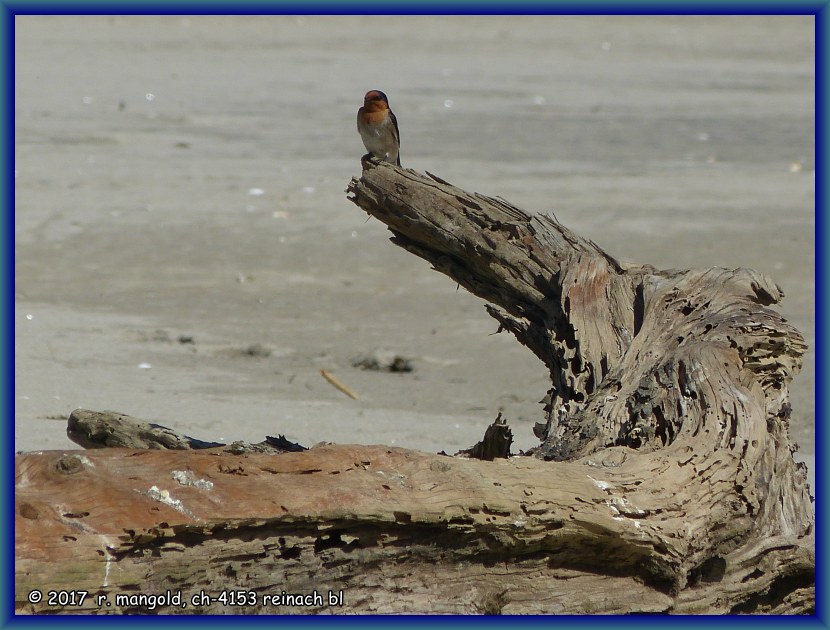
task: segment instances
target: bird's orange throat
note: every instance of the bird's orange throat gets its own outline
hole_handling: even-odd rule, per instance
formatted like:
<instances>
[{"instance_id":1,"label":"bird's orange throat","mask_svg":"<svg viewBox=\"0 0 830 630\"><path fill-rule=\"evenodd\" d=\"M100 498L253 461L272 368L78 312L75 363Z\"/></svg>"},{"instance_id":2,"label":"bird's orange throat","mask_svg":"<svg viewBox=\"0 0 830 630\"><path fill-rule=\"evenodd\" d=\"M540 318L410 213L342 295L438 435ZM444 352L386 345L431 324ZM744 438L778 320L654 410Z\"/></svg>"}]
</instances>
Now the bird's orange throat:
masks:
<instances>
[{"instance_id":1,"label":"bird's orange throat","mask_svg":"<svg viewBox=\"0 0 830 630\"><path fill-rule=\"evenodd\" d=\"M367 108L365 109L364 115L364 119L368 124L372 125L376 125L381 124L385 121L387 117L387 113L385 109L381 110L377 110L373 111Z\"/></svg>"},{"instance_id":2,"label":"bird's orange throat","mask_svg":"<svg viewBox=\"0 0 830 630\"><path fill-rule=\"evenodd\" d=\"M387 104L383 101L373 100L364 102L364 111L368 114L378 113L382 115L388 108Z\"/></svg>"}]
</instances>

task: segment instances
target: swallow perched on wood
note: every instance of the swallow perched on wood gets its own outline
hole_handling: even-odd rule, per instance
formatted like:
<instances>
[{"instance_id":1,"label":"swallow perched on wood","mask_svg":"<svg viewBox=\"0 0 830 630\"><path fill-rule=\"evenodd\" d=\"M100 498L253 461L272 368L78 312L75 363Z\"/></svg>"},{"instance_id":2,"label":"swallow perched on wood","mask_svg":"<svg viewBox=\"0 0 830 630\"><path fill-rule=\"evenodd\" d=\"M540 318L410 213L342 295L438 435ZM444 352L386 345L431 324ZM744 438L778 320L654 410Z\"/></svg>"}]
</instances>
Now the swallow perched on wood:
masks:
<instances>
[{"instance_id":1,"label":"swallow perched on wood","mask_svg":"<svg viewBox=\"0 0 830 630\"><path fill-rule=\"evenodd\" d=\"M364 104L357 112L357 127L366 148L370 154L380 159L400 166L399 150L400 142L399 131L396 117L389 107L388 100L385 94L378 90L371 90L364 96Z\"/></svg>"}]
</instances>

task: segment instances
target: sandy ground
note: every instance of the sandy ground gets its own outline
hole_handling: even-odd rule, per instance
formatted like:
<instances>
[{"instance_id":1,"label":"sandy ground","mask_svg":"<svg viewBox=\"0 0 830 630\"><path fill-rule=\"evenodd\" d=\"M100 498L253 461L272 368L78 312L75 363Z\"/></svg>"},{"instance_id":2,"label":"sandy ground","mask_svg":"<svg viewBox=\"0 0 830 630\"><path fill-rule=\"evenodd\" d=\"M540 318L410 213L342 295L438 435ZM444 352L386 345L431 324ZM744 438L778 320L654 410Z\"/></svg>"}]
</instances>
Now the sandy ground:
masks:
<instances>
[{"instance_id":1,"label":"sandy ground","mask_svg":"<svg viewBox=\"0 0 830 630\"><path fill-rule=\"evenodd\" d=\"M452 452L475 442L501 409L510 421L520 449L536 443L530 428L540 417L546 377L542 364L491 321L478 300L388 241L388 232L345 199L344 190L364 151L353 125L365 90L384 89L400 121L403 166L430 171L464 188L503 197L530 211L547 211L619 257L662 267L748 266L773 276L788 296L780 308L814 346L814 34L812 17L56 17L16 17L16 139L15 448L26 450L70 448L64 419L73 408L110 409L158 421L205 440L254 440L280 433L307 445L320 441L378 443ZM793 434L808 461L814 450L814 355L812 349L792 388ZM353 357L380 347L411 358L416 371L406 374L370 372L351 367ZM361 396L351 401L320 377L320 368L329 370Z\"/></svg>"}]
</instances>

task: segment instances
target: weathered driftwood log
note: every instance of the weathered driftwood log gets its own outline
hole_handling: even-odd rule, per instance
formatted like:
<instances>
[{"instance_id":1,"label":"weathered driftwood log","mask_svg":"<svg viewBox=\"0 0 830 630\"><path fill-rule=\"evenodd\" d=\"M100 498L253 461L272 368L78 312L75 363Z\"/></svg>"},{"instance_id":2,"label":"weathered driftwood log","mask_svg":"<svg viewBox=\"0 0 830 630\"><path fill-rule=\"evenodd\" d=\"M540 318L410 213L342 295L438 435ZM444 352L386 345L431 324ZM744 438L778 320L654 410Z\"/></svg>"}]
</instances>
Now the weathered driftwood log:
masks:
<instances>
[{"instance_id":1,"label":"weathered driftwood log","mask_svg":"<svg viewBox=\"0 0 830 630\"><path fill-rule=\"evenodd\" d=\"M245 452L260 452L276 454L287 452L300 452L308 449L300 445L289 441L282 434L277 437L267 436L262 442L250 444L239 441L228 445L221 443L204 441L181 434L163 425L146 422L131 416L112 411L99 412L83 409L75 409L68 418L67 435L70 440L88 449L109 448L153 449L168 450L192 450L225 447L225 451L237 454Z\"/></svg>"},{"instance_id":2,"label":"weathered driftwood log","mask_svg":"<svg viewBox=\"0 0 830 630\"><path fill-rule=\"evenodd\" d=\"M811 613L815 607L812 509L803 469L794 464L788 434L788 383L799 367L804 346L801 336L768 307L781 298L781 290L763 276L746 270L665 271L623 264L546 216L531 216L503 201L465 192L442 181L389 165L367 162L362 178L349 184L351 200L389 226L396 242L493 304L487 310L548 366L553 381L536 456L486 462L383 447L325 446L295 454L228 453L219 449L174 451L105 450L21 455L16 458L16 595L18 611L46 612L60 609L28 595L33 590L81 589L91 593L81 606L65 605L59 610L120 612L150 608L138 598L116 602L116 594L181 594L186 607L166 606L158 612L410 612L561 613L656 612L679 613ZM309 595L308 606L286 606L285 593ZM224 601L191 601L201 592L220 598L224 588Z\"/></svg>"},{"instance_id":3,"label":"weathered driftwood log","mask_svg":"<svg viewBox=\"0 0 830 630\"><path fill-rule=\"evenodd\" d=\"M663 270L618 262L594 243L576 235L548 215L530 215L500 199L465 192L436 177L369 162L360 180L352 180L348 190L353 202L389 226L393 242L431 262L435 267L487 301L490 314L546 363L552 382L538 456L581 464L611 463L608 481L638 489L633 496L671 492L674 498L660 509L662 522L678 516L687 526L674 533L683 548L678 586L713 563L730 568L729 560L771 536L783 536L812 563L813 514L804 466L795 464L788 432L790 380L800 368L805 345L801 334L770 307L784 297L781 289L765 276L749 269Z\"/></svg>"}]
</instances>

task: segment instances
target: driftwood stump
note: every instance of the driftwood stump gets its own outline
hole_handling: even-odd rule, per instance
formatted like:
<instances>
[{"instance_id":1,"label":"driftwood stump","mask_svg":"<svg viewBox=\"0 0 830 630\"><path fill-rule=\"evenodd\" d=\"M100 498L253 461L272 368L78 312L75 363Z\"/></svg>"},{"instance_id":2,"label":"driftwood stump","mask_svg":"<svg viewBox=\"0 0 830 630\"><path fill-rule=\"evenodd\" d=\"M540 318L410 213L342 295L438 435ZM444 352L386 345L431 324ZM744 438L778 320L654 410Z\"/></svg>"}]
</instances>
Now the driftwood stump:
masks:
<instances>
[{"instance_id":1,"label":"driftwood stump","mask_svg":"<svg viewBox=\"0 0 830 630\"><path fill-rule=\"evenodd\" d=\"M488 312L547 365L552 381L533 456L483 461L383 447L329 445L279 454L237 451L161 434L166 443L185 444L185 451L119 449L23 454L16 458L16 599L18 612L235 612L678 613L811 613L815 610L813 515L804 467L794 463L788 433L788 386L806 350L801 335L771 308L784 294L770 279L746 269L666 270L622 263L546 215L531 216L504 201L460 190L437 178L370 160L348 189L350 200L389 226L394 241L489 302Z\"/></svg>"}]
</instances>

